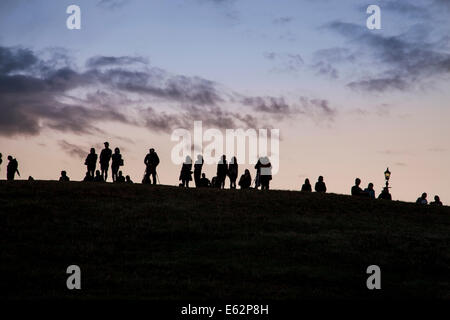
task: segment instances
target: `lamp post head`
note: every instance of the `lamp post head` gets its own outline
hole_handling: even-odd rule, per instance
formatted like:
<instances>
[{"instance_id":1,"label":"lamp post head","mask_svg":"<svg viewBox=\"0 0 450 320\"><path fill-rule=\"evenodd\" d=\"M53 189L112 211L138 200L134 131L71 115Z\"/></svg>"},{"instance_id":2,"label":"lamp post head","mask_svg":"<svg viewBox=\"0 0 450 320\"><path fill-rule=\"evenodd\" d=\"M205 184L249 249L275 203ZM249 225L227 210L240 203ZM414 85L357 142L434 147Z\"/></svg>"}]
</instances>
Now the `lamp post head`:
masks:
<instances>
[{"instance_id":1,"label":"lamp post head","mask_svg":"<svg viewBox=\"0 0 450 320\"><path fill-rule=\"evenodd\" d=\"M389 170L389 169L388 167L384 173L386 181L388 181L390 179L391 173Z\"/></svg>"}]
</instances>

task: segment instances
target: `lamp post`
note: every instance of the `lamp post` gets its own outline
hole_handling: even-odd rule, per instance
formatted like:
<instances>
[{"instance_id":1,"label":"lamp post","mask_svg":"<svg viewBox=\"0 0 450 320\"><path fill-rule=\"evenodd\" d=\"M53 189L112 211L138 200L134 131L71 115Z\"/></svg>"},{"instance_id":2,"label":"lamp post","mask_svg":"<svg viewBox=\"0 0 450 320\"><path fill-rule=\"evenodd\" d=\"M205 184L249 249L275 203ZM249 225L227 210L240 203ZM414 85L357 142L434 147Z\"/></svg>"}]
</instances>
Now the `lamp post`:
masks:
<instances>
[{"instance_id":1,"label":"lamp post","mask_svg":"<svg viewBox=\"0 0 450 320\"><path fill-rule=\"evenodd\" d=\"M386 188L389 188L389 180L391 175L391 171L390 173L389 169L388 167L384 173L386 181Z\"/></svg>"}]
</instances>

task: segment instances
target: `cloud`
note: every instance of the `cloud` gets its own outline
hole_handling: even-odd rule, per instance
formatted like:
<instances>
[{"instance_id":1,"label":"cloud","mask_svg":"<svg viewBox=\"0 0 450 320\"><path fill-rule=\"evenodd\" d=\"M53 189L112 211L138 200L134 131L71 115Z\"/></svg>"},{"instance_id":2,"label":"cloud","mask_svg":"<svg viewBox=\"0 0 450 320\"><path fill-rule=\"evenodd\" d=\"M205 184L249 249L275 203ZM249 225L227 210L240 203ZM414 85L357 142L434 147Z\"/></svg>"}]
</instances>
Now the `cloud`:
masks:
<instances>
[{"instance_id":1,"label":"cloud","mask_svg":"<svg viewBox=\"0 0 450 320\"><path fill-rule=\"evenodd\" d=\"M100 124L111 122L143 127L156 132L169 132L175 128L191 126L193 121L203 121L205 125L221 129L270 127L273 121L280 121L300 115L313 118L322 117L331 119L334 115L334 109L330 108L326 100L305 99L299 104L291 104L283 97L250 97L222 88L219 84L203 78L172 74L162 69L149 66L143 57L110 57L98 56L88 59L83 71L73 65L72 60L66 55L64 50L49 50L50 56L47 60L29 49L0 47L0 135L6 136L25 135L38 135L43 129L80 134L104 134Z\"/></svg>"},{"instance_id":2,"label":"cloud","mask_svg":"<svg viewBox=\"0 0 450 320\"><path fill-rule=\"evenodd\" d=\"M264 51L263 55L266 59L272 61L275 65L272 71L281 72L298 72L302 68L304 64L304 60L300 54L287 53L265 52Z\"/></svg>"},{"instance_id":3,"label":"cloud","mask_svg":"<svg viewBox=\"0 0 450 320\"><path fill-rule=\"evenodd\" d=\"M82 159L87 156L88 150L78 145L73 144L68 142L65 140L58 140L58 145L67 153L72 156Z\"/></svg>"},{"instance_id":4,"label":"cloud","mask_svg":"<svg viewBox=\"0 0 450 320\"><path fill-rule=\"evenodd\" d=\"M348 84L351 88L369 91L376 91L381 92L394 89L402 91L413 89L415 83L420 83L428 79L432 80L442 76L447 77L450 75L450 53L439 51L433 43L426 42L422 37L410 37L407 33L395 36L385 36L379 33L374 32L355 24L340 22L334 22L328 25L329 29L339 33L362 48L366 53L370 53L378 67L375 75L371 75L364 78L353 81ZM427 27L420 26L416 26L411 30L416 34L421 32Z\"/></svg>"},{"instance_id":5,"label":"cloud","mask_svg":"<svg viewBox=\"0 0 450 320\"><path fill-rule=\"evenodd\" d=\"M137 63L144 64L144 65L148 64L148 60L141 57L135 57L123 56L119 57L105 56L98 56L90 58L89 58L86 63L87 68L93 68L107 66L120 66L133 64Z\"/></svg>"}]
</instances>

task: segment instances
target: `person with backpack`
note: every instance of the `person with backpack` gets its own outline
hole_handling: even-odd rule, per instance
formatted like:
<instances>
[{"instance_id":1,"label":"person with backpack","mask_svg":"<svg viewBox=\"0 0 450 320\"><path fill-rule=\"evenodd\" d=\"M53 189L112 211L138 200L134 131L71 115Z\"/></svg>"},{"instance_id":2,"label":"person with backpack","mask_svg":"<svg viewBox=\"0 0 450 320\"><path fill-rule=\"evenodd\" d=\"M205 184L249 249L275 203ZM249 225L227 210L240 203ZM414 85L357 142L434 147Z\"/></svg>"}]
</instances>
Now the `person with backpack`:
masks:
<instances>
[{"instance_id":1,"label":"person with backpack","mask_svg":"<svg viewBox=\"0 0 450 320\"><path fill-rule=\"evenodd\" d=\"M8 155L7 160L8 158L9 162L7 166L7 179L8 181L12 181L16 178L15 177L16 172L20 178L20 173L18 169L18 161L10 155Z\"/></svg>"},{"instance_id":2,"label":"person with backpack","mask_svg":"<svg viewBox=\"0 0 450 320\"><path fill-rule=\"evenodd\" d=\"M87 171L93 180L94 178L98 156L96 153L94 148L91 148L89 153L85 160L85 164L87 167Z\"/></svg>"}]
</instances>

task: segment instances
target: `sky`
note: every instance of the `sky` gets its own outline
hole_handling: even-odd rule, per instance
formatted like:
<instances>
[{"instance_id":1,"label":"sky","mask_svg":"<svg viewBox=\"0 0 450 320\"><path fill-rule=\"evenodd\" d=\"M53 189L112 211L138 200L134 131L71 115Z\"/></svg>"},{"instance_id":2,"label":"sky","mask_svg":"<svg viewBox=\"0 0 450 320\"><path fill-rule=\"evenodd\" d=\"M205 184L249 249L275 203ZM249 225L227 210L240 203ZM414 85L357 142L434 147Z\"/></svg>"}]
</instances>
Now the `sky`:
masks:
<instances>
[{"instance_id":1,"label":"sky","mask_svg":"<svg viewBox=\"0 0 450 320\"><path fill-rule=\"evenodd\" d=\"M449 99L450 95L450 0L386 1L191 0L147 1L141 0L49 1L1 0L0 5L0 151L3 155L0 179L6 179L6 157L11 154L18 159L22 178L56 180L64 169L72 180L81 180L85 175L84 159L92 146L99 153L105 141L121 149L125 165L121 170L139 183L145 169L143 161L149 148L154 147L161 160L158 173L162 184L177 185L181 165L172 161L171 154L177 143L170 138L174 130L181 128L193 132L194 121L202 121L204 130L210 129L280 129L279 153L270 160L279 160L279 168L270 185L275 189L299 190L306 177L314 183L319 175L324 176L329 192L349 194L356 177L361 178L363 188L373 181L377 195L383 186L386 167L391 171L391 192L395 200L414 201L425 191L431 200L437 193L445 203L450 203ZM366 25L367 7L373 3L381 8L381 29L369 30ZM66 25L68 6L74 4L81 8L81 29L69 30ZM215 174L215 164L203 167L208 178ZM254 174L253 164L246 162L239 164L241 174L246 167Z\"/></svg>"}]
</instances>

